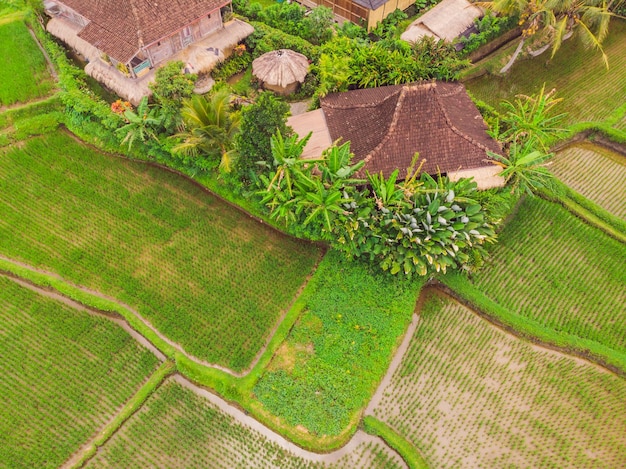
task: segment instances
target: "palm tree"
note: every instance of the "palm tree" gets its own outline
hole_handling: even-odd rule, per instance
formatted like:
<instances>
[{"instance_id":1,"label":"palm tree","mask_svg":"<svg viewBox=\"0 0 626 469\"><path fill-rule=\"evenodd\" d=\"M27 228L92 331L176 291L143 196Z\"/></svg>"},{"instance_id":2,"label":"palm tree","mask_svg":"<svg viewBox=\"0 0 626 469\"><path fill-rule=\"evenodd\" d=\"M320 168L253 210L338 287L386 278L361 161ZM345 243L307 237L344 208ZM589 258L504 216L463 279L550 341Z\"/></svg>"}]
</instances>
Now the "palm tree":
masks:
<instances>
[{"instance_id":1,"label":"palm tree","mask_svg":"<svg viewBox=\"0 0 626 469\"><path fill-rule=\"evenodd\" d=\"M234 137L239 130L239 113L230 111L230 93L224 88L215 94L209 99L199 96L195 96L183 102L182 114L186 130L174 136L184 141L174 147L173 151L192 156L204 155L218 159L220 168L225 172L231 171L236 152L234 148Z\"/></svg>"},{"instance_id":2,"label":"palm tree","mask_svg":"<svg viewBox=\"0 0 626 469\"><path fill-rule=\"evenodd\" d=\"M608 33L609 21L613 14L609 11L612 1L600 0L494 0L487 2L477 3L496 12L511 16L519 15L522 28L522 39L510 60L499 72L506 73L517 59L523 48L526 41L532 38L539 38L546 44L538 50L530 53L537 56L552 46L552 58L565 40L575 33L579 35L586 47L592 47L599 50L606 67L608 70L608 59L601 45Z\"/></svg>"},{"instance_id":3,"label":"palm tree","mask_svg":"<svg viewBox=\"0 0 626 469\"><path fill-rule=\"evenodd\" d=\"M309 159L305 161L301 157L305 146L311 136L311 132L304 138L299 140L297 135L290 136L284 139L279 129L270 139L270 144L272 153L274 160L275 171L267 187L268 192L282 190L284 181L287 194L293 198L293 193L294 179L299 176L306 177L302 170L305 164L317 162L318 160Z\"/></svg>"},{"instance_id":4,"label":"palm tree","mask_svg":"<svg viewBox=\"0 0 626 469\"><path fill-rule=\"evenodd\" d=\"M550 141L563 136L568 131L558 126L567 113L552 115L553 108L563 99L554 97L555 89L545 94L545 83L538 94L533 96L517 95L514 103L504 100L501 104L505 111L503 120L508 128L498 136L499 140L506 144L514 142L521 145L528 143L536 146L546 152Z\"/></svg>"},{"instance_id":5,"label":"palm tree","mask_svg":"<svg viewBox=\"0 0 626 469\"><path fill-rule=\"evenodd\" d=\"M503 156L487 151L488 155L492 158L491 162L503 168L500 174L511 187L512 193L533 195L536 190L542 188L550 188L550 183L554 176L545 168L544 163L554 155L533 149L532 142L522 145L515 142L511 144L508 157Z\"/></svg>"},{"instance_id":6,"label":"palm tree","mask_svg":"<svg viewBox=\"0 0 626 469\"><path fill-rule=\"evenodd\" d=\"M150 109L147 97L143 97L135 111L129 110L124 111L124 116L127 120L127 124L117 130L116 133L125 135L120 145L128 143L128 149L131 149L135 141L139 140L144 143L151 138L158 140L155 130L160 126L162 120L158 114L158 110L154 108Z\"/></svg>"}]
</instances>

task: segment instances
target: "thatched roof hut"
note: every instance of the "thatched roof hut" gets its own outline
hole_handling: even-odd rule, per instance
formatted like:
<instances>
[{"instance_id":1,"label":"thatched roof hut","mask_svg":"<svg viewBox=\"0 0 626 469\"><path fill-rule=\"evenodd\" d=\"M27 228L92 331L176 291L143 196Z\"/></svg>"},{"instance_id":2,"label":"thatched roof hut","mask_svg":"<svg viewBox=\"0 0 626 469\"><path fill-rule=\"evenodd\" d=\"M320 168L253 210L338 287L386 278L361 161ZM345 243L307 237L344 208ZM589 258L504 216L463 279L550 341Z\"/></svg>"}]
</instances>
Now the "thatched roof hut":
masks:
<instances>
[{"instance_id":1,"label":"thatched roof hut","mask_svg":"<svg viewBox=\"0 0 626 469\"><path fill-rule=\"evenodd\" d=\"M401 36L402 40L413 43L418 41L425 36L431 36L437 40L452 41L463 33L472 26L475 18L479 18L483 16L483 12L480 8L466 0L444 0L430 10L412 22Z\"/></svg>"},{"instance_id":2,"label":"thatched roof hut","mask_svg":"<svg viewBox=\"0 0 626 469\"><path fill-rule=\"evenodd\" d=\"M252 73L262 84L264 88L269 89L281 94L289 94L295 92L299 84L303 82L308 72L309 64L307 57L294 51L286 49L281 49L266 53L254 60L252 66Z\"/></svg>"}]
</instances>

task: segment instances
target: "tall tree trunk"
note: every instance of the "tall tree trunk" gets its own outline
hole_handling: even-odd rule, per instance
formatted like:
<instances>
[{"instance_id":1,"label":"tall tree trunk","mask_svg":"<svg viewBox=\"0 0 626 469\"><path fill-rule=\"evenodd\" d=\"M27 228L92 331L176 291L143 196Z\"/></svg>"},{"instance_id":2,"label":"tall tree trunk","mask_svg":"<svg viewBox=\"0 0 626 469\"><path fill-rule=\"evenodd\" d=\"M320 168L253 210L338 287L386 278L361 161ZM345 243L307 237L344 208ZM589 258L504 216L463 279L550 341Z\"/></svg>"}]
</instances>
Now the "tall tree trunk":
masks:
<instances>
[{"instance_id":1,"label":"tall tree trunk","mask_svg":"<svg viewBox=\"0 0 626 469\"><path fill-rule=\"evenodd\" d=\"M505 66L501 69L499 73L503 74L507 73L517 59L522 50L523 46L525 42L525 38L522 38L515 51L511 58Z\"/></svg>"}]
</instances>

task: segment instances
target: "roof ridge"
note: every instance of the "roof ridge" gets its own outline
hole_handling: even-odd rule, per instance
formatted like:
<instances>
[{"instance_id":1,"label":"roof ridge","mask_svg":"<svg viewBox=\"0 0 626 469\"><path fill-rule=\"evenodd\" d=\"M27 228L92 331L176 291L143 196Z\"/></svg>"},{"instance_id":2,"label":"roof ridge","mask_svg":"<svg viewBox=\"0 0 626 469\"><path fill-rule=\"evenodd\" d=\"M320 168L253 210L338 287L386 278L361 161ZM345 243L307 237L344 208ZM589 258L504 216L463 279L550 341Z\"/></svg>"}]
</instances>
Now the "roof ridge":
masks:
<instances>
[{"instance_id":1,"label":"roof ridge","mask_svg":"<svg viewBox=\"0 0 626 469\"><path fill-rule=\"evenodd\" d=\"M393 132L398 122L400 113L399 111L401 108L407 94L408 90L413 87L410 85L403 85L400 89L400 91L392 119L385 136L379 143L364 159L366 165L373 157L383 146L390 138L390 136Z\"/></svg>"},{"instance_id":2,"label":"roof ridge","mask_svg":"<svg viewBox=\"0 0 626 469\"><path fill-rule=\"evenodd\" d=\"M134 21L137 26L136 28L136 32L138 43L139 48L142 48L144 45L143 32L141 28L138 11L136 4L136 0L129 0L130 5L132 14L134 18Z\"/></svg>"},{"instance_id":3,"label":"roof ridge","mask_svg":"<svg viewBox=\"0 0 626 469\"><path fill-rule=\"evenodd\" d=\"M399 87L379 102L370 102L359 104L350 104L348 105L340 103L330 103L326 102L322 103L322 107L327 107L331 109L335 109L370 108L374 108L379 106L384 103L389 99L396 96L403 91L403 87ZM362 90L370 90L366 88ZM396 85L389 85L392 86L398 86ZM362 91L360 90L353 90L356 91ZM342 94L340 92L336 94ZM377 89L375 88L369 88L372 89Z\"/></svg>"},{"instance_id":4,"label":"roof ridge","mask_svg":"<svg viewBox=\"0 0 626 469\"><path fill-rule=\"evenodd\" d=\"M436 86L432 88L436 100L443 114L445 121L448 126L454 133L463 138L469 142L473 145L485 151L490 151L490 149L485 145L477 141L473 138L463 132L454 125L451 120L448 114L447 109L441 100Z\"/></svg>"}]
</instances>

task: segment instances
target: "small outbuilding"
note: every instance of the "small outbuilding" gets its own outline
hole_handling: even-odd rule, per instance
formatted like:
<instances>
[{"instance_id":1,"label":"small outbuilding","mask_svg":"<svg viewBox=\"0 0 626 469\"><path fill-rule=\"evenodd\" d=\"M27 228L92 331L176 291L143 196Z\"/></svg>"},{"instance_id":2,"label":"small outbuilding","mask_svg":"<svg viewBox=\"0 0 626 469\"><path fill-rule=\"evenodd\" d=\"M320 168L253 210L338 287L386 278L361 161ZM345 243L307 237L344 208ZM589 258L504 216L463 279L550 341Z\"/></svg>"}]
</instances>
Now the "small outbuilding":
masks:
<instances>
[{"instance_id":1,"label":"small outbuilding","mask_svg":"<svg viewBox=\"0 0 626 469\"><path fill-rule=\"evenodd\" d=\"M299 84L303 83L308 72L309 62L306 56L288 49L281 49L266 53L254 60L252 66L252 73L259 81L264 88L285 95L295 92Z\"/></svg>"},{"instance_id":2,"label":"small outbuilding","mask_svg":"<svg viewBox=\"0 0 626 469\"><path fill-rule=\"evenodd\" d=\"M483 16L482 9L466 0L443 0L408 26L408 28L401 34L401 39L410 43L415 43L425 36L430 36L437 40L442 40L450 42L462 35L474 25L474 20Z\"/></svg>"}]
</instances>

